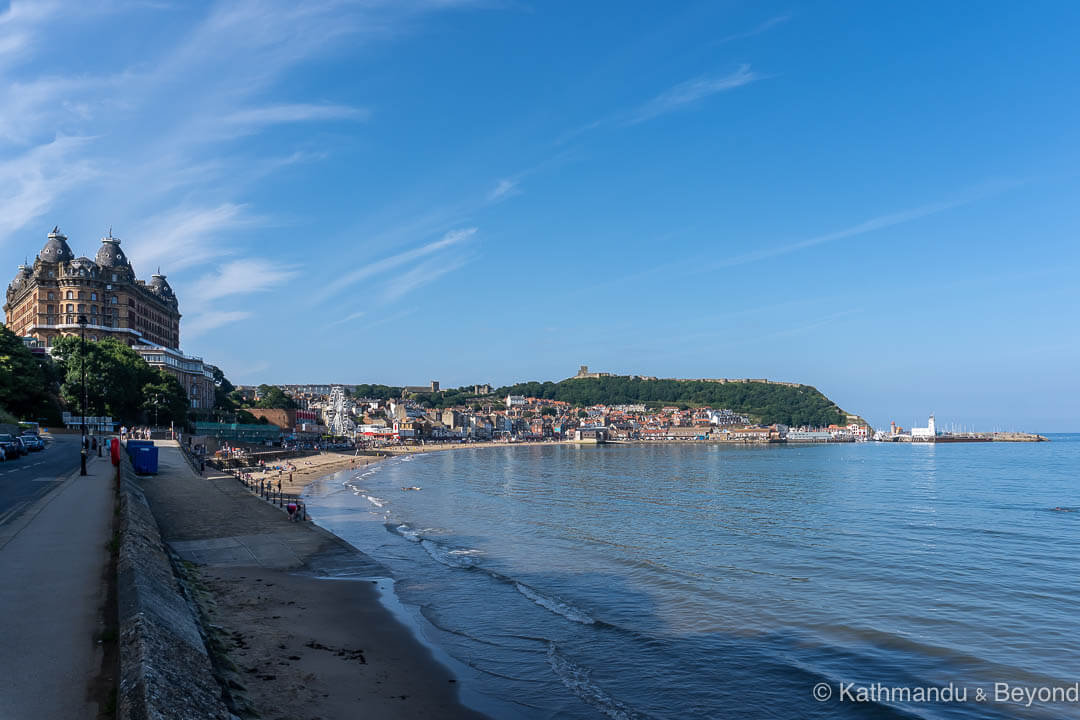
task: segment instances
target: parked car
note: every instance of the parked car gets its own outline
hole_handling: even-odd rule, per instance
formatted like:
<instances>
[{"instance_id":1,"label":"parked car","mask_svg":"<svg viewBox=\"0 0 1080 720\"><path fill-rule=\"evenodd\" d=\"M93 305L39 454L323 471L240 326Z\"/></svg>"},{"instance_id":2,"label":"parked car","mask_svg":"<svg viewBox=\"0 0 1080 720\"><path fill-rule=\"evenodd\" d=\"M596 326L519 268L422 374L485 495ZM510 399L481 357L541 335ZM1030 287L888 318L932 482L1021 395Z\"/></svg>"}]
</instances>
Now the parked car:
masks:
<instances>
[{"instance_id":1,"label":"parked car","mask_svg":"<svg viewBox=\"0 0 1080 720\"><path fill-rule=\"evenodd\" d=\"M0 433L0 449L4 450L5 459L14 459L18 457L20 453L19 445L13 435L5 433Z\"/></svg>"},{"instance_id":2,"label":"parked car","mask_svg":"<svg viewBox=\"0 0 1080 720\"><path fill-rule=\"evenodd\" d=\"M34 452L43 450L45 446L44 441L36 434L30 431L25 431L20 437L27 446L30 451Z\"/></svg>"}]
</instances>

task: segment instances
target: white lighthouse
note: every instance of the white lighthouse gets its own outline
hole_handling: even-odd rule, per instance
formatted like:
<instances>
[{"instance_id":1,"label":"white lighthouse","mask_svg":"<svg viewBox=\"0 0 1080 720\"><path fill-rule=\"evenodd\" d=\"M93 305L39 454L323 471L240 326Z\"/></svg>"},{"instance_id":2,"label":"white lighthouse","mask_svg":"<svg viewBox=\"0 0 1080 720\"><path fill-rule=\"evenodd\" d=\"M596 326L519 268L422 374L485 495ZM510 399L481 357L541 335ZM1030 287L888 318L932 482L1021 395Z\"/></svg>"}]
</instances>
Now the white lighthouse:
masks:
<instances>
[{"instance_id":1,"label":"white lighthouse","mask_svg":"<svg viewBox=\"0 0 1080 720\"><path fill-rule=\"evenodd\" d=\"M935 418L933 414L930 414L927 427L923 428L912 428L911 432L912 440L917 441L932 441L936 436L936 431Z\"/></svg>"}]
</instances>

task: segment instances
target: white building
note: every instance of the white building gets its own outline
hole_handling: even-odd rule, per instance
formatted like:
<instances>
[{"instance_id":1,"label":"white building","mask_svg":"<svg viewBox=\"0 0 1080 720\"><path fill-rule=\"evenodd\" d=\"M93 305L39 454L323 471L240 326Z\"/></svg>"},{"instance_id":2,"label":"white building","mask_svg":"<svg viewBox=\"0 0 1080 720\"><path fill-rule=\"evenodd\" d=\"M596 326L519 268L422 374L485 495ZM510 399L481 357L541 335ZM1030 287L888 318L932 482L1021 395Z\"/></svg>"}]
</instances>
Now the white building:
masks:
<instances>
[{"instance_id":1,"label":"white building","mask_svg":"<svg viewBox=\"0 0 1080 720\"><path fill-rule=\"evenodd\" d=\"M524 396L516 395L508 395L506 399L506 407L508 410L516 407L524 406L526 403L526 399Z\"/></svg>"},{"instance_id":2,"label":"white building","mask_svg":"<svg viewBox=\"0 0 1080 720\"><path fill-rule=\"evenodd\" d=\"M929 417L928 426L924 428L911 428L911 436L913 440L924 440L933 439L936 435L935 418L932 413Z\"/></svg>"},{"instance_id":3,"label":"white building","mask_svg":"<svg viewBox=\"0 0 1080 720\"><path fill-rule=\"evenodd\" d=\"M852 423L847 426L848 431L857 439L869 439L869 427L855 423Z\"/></svg>"}]
</instances>

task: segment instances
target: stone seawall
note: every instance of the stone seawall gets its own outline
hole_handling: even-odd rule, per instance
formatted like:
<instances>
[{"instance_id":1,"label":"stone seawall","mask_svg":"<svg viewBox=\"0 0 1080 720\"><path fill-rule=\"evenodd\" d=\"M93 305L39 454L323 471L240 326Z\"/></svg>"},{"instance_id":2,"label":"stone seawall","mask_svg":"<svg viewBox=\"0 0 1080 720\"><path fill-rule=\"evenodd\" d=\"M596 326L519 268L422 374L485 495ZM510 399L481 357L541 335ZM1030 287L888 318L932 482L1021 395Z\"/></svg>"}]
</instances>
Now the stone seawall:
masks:
<instances>
[{"instance_id":1,"label":"stone seawall","mask_svg":"<svg viewBox=\"0 0 1080 720\"><path fill-rule=\"evenodd\" d=\"M122 453L120 496L120 528L117 585L119 629L120 677L118 696L118 717L122 720L229 720L230 715L222 699L221 688L214 676L201 629L174 571L154 518L128 458Z\"/></svg>"}]
</instances>

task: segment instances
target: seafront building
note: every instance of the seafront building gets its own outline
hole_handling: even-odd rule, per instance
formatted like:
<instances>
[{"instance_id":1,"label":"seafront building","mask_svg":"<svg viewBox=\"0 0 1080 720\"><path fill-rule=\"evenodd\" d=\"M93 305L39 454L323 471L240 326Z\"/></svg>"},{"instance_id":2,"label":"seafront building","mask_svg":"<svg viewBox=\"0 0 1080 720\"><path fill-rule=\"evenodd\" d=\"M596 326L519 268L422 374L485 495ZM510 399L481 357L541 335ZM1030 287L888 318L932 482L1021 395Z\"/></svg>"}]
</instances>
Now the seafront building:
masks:
<instances>
[{"instance_id":1,"label":"seafront building","mask_svg":"<svg viewBox=\"0 0 1080 720\"><path fill-rule=\"evenodd\" d=\"M151 366L175 377L187 393L192 409L199 411L212 409L215 399L214 368L198 357L184 353L180 348L180 321L179 302L165 275L157 271L147 283L137 278L130 260L122 249L120 239L109 234L103 238L94 258L76 257L69 245L67 236L54 226L31 265L20 265L7 289L4 307L6 325L30 347L48 352L59 337L84 335L89 342L112 338L129 346Z\"/></svg>"},{"instance_id":2,"label":"seafront building","mask_svg":"<svg viewBox=\"0 0 1080 720\"><path fill-rule=\"evenodd\" d=\"M207 410L213 407L215 399L215 380L212 366L205 363L200 357L190 356L177 349L147 343L134 345L133 349L152 367L163 371L175 377L187 393L193 410Z\"/></svg>"},{"instance_id":3,"label":"seafront building","mask_svg":"<svg viewBox=\"0 0 1080 720\"><path fill-rule=\"evenodd\" d=\"M91 340L112 337L128 345L146 342L172 349L180 347L178 301L165 276L158 271L147 283L138 279L118 239L110 234L102 240L94 259L75 256L64 234L55 227L31 265L20 265L7 290L4 312L7 327L21 337L35 337L48 348L62 335L78 335L80 331L79 318L85 316L87 337Z\"/></svg>"},{"instance_id":4,"label":"seafront building","mask_svg":"<svg viewBox=\"0 0 1080 720\"><path fill-rule=\"evenodd\" d=\"M727 408L700 407L691 409L669 406L651 410L644 404L597 405L581 408L562 401L518 395L475 397L452 407L432 407L432 398L419 398L408 392L404 398L376 399L346 395L338 389L350 386L327 386L328 395L309 395L310 385L277 386L297 400L302 397L323 424L319 425L328 435L374 446L415 442L542 441L612 442L620 441L764 443L791 442L853 442L869 440L870 428L860 421L820 428L791 428L777 424L764 426L753 423L749 417ZM279 427L283 434L291 437L289 419L252 407L249 411Z\"/></svg>"}]
</instances>

